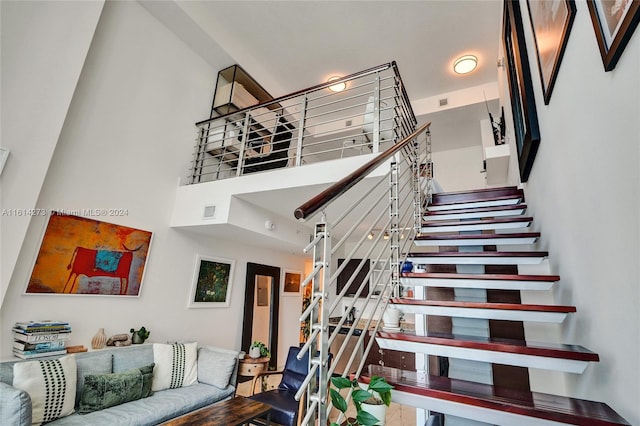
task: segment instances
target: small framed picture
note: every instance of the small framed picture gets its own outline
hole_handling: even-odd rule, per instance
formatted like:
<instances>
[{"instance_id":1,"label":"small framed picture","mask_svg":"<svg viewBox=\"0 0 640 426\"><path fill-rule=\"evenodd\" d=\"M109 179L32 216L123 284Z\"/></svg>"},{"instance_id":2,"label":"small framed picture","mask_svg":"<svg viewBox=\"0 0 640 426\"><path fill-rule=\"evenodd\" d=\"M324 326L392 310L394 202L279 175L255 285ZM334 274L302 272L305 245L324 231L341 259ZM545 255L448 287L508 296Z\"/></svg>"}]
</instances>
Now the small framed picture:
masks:
<instances>
[{"instance_id":1,"label":"small framed picture","mask_svg":"<svg viewBox=\"0 0 640 426\"><path fill-rule=\"evenodd\" d=\"M206 256L197 254L194 274L188 308L205 308L228 307L230 302L230 298L235 260Z\"/></svg>"},{"instance_id":2,"label":"small framed picture","mask_svg":"<svg viewBox=\"0 0 640 426\"><path fill-rule=\"evenodd\" d=\"M301 290L302 274L300 271L290 270L285 270L283 276L282 280L281 295L286 297L288 296L299 297L301 294Z\"/></svg>"}]
</instances>

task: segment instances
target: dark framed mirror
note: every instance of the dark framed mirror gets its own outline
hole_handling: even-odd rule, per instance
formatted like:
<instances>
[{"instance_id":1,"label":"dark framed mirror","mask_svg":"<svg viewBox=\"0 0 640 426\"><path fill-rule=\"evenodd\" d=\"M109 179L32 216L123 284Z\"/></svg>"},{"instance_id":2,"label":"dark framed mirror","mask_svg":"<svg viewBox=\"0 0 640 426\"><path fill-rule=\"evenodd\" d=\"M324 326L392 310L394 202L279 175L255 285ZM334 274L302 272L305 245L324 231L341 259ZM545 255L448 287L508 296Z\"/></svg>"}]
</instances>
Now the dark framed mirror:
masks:
<instances>
[{"instance_id":1,"label":"dark framed mirror","mask_svg":"<svg viewBox=\"0 0 640 426\"><path fill-rule=\"evenodd\" d=\"M242 350L248 351L252 342L257 340L266 344L271 354L270 369L277 369L278 324L279 312L280 268L272 266L247 262L247 268L245 294L245 305L242 338Z\"/></svg>"}]
</instances>

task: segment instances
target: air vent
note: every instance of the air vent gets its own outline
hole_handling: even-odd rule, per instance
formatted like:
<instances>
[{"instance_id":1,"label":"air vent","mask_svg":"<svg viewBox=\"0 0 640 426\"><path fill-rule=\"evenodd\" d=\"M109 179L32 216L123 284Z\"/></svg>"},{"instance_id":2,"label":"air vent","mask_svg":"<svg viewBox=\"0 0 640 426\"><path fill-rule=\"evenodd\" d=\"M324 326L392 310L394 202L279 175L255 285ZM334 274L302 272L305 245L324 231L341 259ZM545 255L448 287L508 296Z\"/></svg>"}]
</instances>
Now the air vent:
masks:
<instances>
[{"instance_id":1,"label":"air vent","mask_svg":"<svg viewBox=\"0 0 640 426\"><path fill-rule=\"evenodd\" d=\"M347 127L353 126L352 125L352 120L346 120L345 125Z\"/></svg>"},{"instance_id":2,"label":"air vent","mask_svg":"<svg viewBox=\"0 0 640 426\"><path fill-rule=\"evenodd\" d=\"M444 98L439 100L439 105L440 107L448 105L448 99L446 98Z\"/></svg>"},{"instance_id":3,"label":"air vent","mask_svg":"<svg viewBox=\"0 0 640 426\"><path fill-rule=\"evenodd\" d=\"M204 211L204 213L203 217L206 218L213 218L215 215L215 211L216 207L214 206L205 206Z\"/></svg>"}]
</instances>

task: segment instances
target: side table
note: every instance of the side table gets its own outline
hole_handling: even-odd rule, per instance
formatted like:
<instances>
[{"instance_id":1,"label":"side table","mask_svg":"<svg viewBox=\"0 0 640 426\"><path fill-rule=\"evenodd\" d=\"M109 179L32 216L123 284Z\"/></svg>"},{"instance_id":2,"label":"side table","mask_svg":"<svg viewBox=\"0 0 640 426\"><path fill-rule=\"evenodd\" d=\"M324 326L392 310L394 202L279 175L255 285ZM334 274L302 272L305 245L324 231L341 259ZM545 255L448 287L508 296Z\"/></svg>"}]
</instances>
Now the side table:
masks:
<instances>
[{"instance_id":1,"label":"side table","mask_svg":"<svg viewBox=\"0 0 640 426\"><path fill-rule=\"evenodd\" d=\"M268 370L268 366L271 358L267 357L255 358L245 357L244 359L240 359L239 362L238 374L242 376L246 376L253 377Z\"/></svg>"}]
</instances>

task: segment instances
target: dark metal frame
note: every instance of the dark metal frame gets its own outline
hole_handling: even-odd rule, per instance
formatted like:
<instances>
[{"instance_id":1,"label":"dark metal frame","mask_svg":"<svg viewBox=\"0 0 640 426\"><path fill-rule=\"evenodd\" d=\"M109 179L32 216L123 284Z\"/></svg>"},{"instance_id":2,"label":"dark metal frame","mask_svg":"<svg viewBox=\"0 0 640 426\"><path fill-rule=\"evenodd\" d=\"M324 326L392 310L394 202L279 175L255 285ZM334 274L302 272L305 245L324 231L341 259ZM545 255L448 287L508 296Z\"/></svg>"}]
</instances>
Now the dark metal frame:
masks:
<instances>
[{"instance_id":1,"label":"dark metal frame","mask_svg":"<svg viewBox=\"0 0 640 426\"><path fill-rule=\"evenodd\" d=\"M587 3L601 55L605 71L610 71L614 69L623 52L640 20L640 1L633 0L631 5L627 13L624 17L620 29L612 41L611 45L607 46L606 40L604 35L603 24L600 19L598 12L598 7L602 8L601 2L594 0L588 0Z\"/></svg>"},{"instance_id":2,"label":"dark metal frame","mask_svg":"<svg viewBox=\"0 0 640 426\"><path fill-rule=\"evenodd\" d=\"M565 0L563 3L566 13L566 18L564 22L561 36L558 46L554 46L556 54L553 60L553 66L547 82L545 81L540 52L538 44L538 34L536 31L536 26L531 9L531 0L527 0L529 15L535 42L536 53L541 83L543 90L545 105L548 105L565 49L575 16L576 12L576 8L574 0Z\"/></svg>"},{"instance_id":3,"label":"dark metal frame","mask_svg":"<svg viewBox=\"0 0 640 426\"><path fill-rule=\"evenodd\" d=\"M506 67L514 125L515 138L518 154L521 182L527 182L540 142L540 135L535 101L530 70L525 41L521 11L518 0L506 0L504 6L503 36L506 58Z\"/></svg>"}]
</instances>

